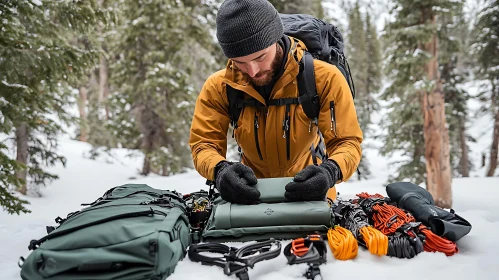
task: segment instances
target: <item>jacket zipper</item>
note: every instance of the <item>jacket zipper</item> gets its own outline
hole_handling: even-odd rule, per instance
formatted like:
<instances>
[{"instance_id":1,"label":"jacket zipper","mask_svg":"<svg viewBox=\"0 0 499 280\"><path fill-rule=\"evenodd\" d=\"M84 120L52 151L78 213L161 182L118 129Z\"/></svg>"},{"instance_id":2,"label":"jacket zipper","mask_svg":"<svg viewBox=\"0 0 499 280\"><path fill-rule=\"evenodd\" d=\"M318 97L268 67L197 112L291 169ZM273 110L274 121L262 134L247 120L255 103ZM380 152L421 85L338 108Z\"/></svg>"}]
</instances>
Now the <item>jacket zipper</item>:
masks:
<instances>
[{"instance_id":1,"label":"jacket zipper","mask_svg":"<svg viewBox=\"0 0 499 280\"><path fill-rule=\"evenodd\" d=\"M286 140L286 148L287 160L290 160L290 119L289 115L290 111L290 104L286 104L286 113L285 117L283 121L283 138L287 139Z\"/></svg>"},{"instance_id":2,"label":"jacket zipper","mask_svg":"<svg viewBox=\"0 0 499 280\"><path fill-rule=\"evenodd\" d=\"M254 131L256 147L260 160L263 160L263 157L261 152L259 143L258 130L259 126L258 119L257 111L255 111L254 126Z\"/></svg>"},{"instance_id":3,"label":"jacket zipper","mask_svg":"<svg viewBox=\"0 0 499 280\"><path fill-rule=\"evenodd\" d=\"M334 101L331 101L330 104L331 123L331 128L329 129L333 130L335 136L337 137L336 126L335 110L335 106Z\"/></svg>"},{"instance_id":4,"label":"jacket zipper","mask_svg":"<svg viewBox=\"0 0 499 280\"><path fill-rule=\"evenodd\" d=\"M167 214L160 211L154 211L151 207L149 210L133 212L129 213L125 213L109 217L99 220L88 223L64 230L58 231L48 235L38 240L32 240L29 246L29 250L33 250L37 248L41 244L47 240L62 236L84 228L111 221L123 218L133 217L148 216L152 216L155 214L160 214L166 216Z\"/></svg>"}]
</instances>

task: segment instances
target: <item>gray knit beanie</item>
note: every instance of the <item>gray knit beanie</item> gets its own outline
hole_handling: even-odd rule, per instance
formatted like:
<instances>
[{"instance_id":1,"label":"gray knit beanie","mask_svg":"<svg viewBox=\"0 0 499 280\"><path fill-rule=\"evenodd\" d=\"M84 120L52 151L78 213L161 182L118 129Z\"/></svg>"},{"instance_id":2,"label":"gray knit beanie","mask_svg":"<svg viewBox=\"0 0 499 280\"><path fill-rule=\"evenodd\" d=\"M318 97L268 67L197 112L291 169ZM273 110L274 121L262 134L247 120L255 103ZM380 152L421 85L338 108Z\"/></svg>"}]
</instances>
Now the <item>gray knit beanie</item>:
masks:
<instances>
[{"instance_id":1,"label":"gray knit beanie","mask_svg":"<svg viewBox=\"0 0 499 280\"><path fill-rule=\"evenodd\" d=\"M278 12L271 3L266 0L225 0L220 7L216 18L217 32L217 39L225 55L230 58L245 56L262 50L277 42L283 35L283 26Z\"/></svg>"}]
</instances>

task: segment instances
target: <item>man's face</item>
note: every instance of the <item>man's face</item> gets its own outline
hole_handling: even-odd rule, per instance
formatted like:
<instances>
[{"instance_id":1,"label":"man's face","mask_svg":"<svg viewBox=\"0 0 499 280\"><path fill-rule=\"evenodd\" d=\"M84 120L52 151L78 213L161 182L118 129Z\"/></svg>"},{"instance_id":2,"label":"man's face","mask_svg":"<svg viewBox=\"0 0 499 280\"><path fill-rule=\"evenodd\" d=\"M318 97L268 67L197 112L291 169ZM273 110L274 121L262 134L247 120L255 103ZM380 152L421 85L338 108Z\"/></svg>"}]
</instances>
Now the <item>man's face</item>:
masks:
<instances>
[{"instance_id":1,"label":"man's face","mask_svg":"<svg viewBox=\"0 0 499 280\"><path fill-rule=\"evenodd\" d=\"M260 86L264 86L270 83L275 74L278 72L282 62L283 56L283 49L276 43L269 47L258 52L246 56L233 58L231 59L236 67L244 73L244 74L253 85Z\"/></svg>"}]
</instances>

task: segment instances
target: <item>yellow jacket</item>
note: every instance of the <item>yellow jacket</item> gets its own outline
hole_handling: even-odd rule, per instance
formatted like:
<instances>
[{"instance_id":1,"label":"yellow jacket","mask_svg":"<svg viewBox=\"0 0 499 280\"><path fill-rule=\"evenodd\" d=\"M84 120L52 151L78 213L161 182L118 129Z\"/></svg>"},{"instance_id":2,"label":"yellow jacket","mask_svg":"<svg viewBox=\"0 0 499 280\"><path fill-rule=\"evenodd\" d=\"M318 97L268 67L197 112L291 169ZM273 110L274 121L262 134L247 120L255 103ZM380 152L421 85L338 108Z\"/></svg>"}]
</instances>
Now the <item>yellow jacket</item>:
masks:
<instances>
[{"instance_id":1,"label":"yellow jacket","mask_svg":"<svg viewBox=\"0 0 499 280\"><path fill-rule=\"evenodd\" d=\"M319 139L317 131L319 127L323 135L329 158L335 161L341 169L344 181L348 180L354 173L361 159L361 144L363 137L357 118L353 100L347 81L336 66L314 59L314 66L317 92L320 98L321 108L318 120L318 127L314 124L310 130L310 121L300 105L291 104L290 119L290 160L287 159L286 142L282 125L285 115L286 106L269 106L266 113L253 107L246 107L242 110L234 136L243 152L242 163L250 167L258 178L292 177L308 165L313 164L310 150L311 144L316 145ZM226 68L211 75L205 83L197 99L191 127L189 143L195 168L203 177L214 181L214 168L220 161L225 160L227 148L227 133L230 121L226 91L226 84L247 94L265 104L265 99L252 87L239 70L231 66L233 61L229 60ZM269 97L273 99L295 97L299 96L296 76L299 72L299 64L306 46L300 41L296 41L290 37L291 45L283 74L276 82ZM255 113L258 117L258 143L263 160L259 157L255 137Z\"/></svg>"}]
</instances>

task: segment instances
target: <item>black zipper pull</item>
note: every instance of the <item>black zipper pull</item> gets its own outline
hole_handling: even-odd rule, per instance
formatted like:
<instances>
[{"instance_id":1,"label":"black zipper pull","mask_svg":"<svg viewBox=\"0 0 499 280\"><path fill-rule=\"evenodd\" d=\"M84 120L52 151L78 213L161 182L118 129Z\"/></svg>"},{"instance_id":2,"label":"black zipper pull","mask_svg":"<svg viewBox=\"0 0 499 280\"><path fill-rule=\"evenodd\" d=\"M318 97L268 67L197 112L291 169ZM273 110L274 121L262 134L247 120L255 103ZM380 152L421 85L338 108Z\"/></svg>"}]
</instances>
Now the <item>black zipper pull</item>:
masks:
<instances>
[{"instance_id":1,"label":"black zipper pull","mask_svg":"<svg viewBox=\"0 0 499 280\"><path fill-rule=\"evenodd\" d=\"M335 110L334 105L335 107L334 101L331 101L330 104L331 122L331 128L329 129L333 130L335 136L337 137L336 128Z\"/></svg>"},{"instance_id":2,"label":"black zipper pull","mask_svg":"<svg viewBox=\"0 0 499 280\"><path fill-rule=\"evenodd\" d=\"M286 118L285 116L286 123L285 130L286 146L287 160L290 160L290 115L289 117L290 111L290 104L286 104Z\"/></svg>"},{"instance_id":3,"label":"black zipper pull","mask_svg":"<svg viewBox=\"0 0 499 280\"><path fill-rule=\"evenodd\" d=\"M260 160L263 160L263 157L260 149L258 133L259 124L258 121L258 116L256 111L255 110L254 127L254 131L256 147Z\"/></svg>"}]
</instances>

